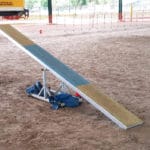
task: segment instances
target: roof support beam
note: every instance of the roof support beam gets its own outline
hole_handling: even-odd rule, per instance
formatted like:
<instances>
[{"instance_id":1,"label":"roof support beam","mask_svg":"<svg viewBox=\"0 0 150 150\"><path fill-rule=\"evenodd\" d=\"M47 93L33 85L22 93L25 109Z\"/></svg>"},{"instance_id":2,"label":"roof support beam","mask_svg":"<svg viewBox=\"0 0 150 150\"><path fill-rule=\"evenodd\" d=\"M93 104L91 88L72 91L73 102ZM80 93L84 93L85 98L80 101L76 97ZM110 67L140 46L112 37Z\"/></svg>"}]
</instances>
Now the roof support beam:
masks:
<instances>
[{"instance_id":1,"label":"roof support beam","mask_svg":"<svg viewBox=\"0 0 150 150\"><path fill-rule=\"evenodd\" d=\"M119 0L119 8L118 17L119 21L122 21L123 17L122 10L122 0Z\"/></svg>"},{"instance_id":2,"label":"roof support beam","mask_svg":"<svg viewBox=\"0 0 150 150\"><path fill-rule=\"evenodd\" d=\"M53 23L52 18L52 0L48 0L48 14L49 24L52 24Z\"/></svg>"}]
</instances>

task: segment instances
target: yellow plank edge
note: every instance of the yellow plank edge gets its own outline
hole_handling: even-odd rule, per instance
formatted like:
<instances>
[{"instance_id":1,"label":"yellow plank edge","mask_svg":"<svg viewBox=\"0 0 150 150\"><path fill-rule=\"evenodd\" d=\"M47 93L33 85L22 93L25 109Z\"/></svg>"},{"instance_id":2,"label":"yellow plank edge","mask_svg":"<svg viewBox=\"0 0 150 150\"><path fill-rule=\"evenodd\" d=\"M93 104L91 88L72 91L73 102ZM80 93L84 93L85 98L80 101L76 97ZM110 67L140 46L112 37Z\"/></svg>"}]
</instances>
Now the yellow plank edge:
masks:
<instances>
[{"instance_id":1,"label":"yellow plank edge","mask_svg":"<svg viewBox=\"0 0 150 150\"><path fill-rule=\"evenodd\" d=\"M5 25L0 25L0 29L10 36L11 37L16 41L21 44L21 45L26 46L34 44L33 41L30 40L22 34L20 32L9 25L7 24L3 24Z\"/></svg>"},{"instance_id":2,"label":"yellow plank edge","mask_svg":"<svg viewBox=\"0 0 150 150\"><path fill-rule=\"evenodd\" d=\"M141 124L144 122L136 116L134 114L127 110L127 109L117 102L113 100L105 95L99 92L101 91L97 90L96 86L89 84L87 85L83 85L78 87L79 90L81 91L91 99L96 102L96 103L102 107L113 116L119 121L127 127L125 128L130 128Z\"/></svg>"}]
</instances>

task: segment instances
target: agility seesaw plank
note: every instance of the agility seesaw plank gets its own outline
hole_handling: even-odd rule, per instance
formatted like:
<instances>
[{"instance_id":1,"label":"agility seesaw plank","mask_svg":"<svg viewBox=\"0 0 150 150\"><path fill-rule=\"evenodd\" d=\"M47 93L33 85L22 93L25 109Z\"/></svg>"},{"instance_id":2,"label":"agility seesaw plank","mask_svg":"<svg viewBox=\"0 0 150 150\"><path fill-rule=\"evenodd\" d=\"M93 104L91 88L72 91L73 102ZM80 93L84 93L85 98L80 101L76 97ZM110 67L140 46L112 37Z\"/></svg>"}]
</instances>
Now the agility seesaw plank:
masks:
<instances>
[{"instance_id":1,"label":"agility seesaw plank","mask_svg":"<svg viewBox=\"0 0 150 150\"><path fill-rule=\"evenodd\" d=\"M128 129L129 128L134 127L143 123L143 121L136 116L125 108L122 105L108 97L103 94L93 85L87 80L83 78L83 77L61 62L56 58L45 50L26 37L26 36L21 33L13 27L9 25L0 25L0 29L1 33L14 43L33 58L37 61L52 73L59 79L67 85L77 92L90 103L94 106L110 119L114 122L120 127L124 129Z\"/></svg>"}]
</instances>

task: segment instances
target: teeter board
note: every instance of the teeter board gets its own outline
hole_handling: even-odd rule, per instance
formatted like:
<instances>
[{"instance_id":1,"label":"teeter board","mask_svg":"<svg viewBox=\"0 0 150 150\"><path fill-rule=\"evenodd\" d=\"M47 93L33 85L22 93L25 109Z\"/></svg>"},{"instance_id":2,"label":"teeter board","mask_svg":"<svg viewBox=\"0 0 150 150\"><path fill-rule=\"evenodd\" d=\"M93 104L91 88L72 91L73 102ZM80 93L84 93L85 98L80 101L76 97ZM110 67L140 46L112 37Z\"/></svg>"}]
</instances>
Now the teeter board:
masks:
<instances>
[{"instance_id":1,"label":"teeter board","mask_svg":"<svg viewBox=\"0 0 150 150\"><path fill-rule=\"evenodd\" d=\"M94 106L110 119L114 122L120 127L124 129L126 129L140 125L144 122L120 104L117 102L108 97L102 93L93 85L91 83L76 72L60 61L48 52L32 41L20 32L10 25L2 24L4 25L0 25L0 30L2 34L24 51L34 59L42 65L68 86L77 92L86 100Z\"/></svg>"}]
</instances>

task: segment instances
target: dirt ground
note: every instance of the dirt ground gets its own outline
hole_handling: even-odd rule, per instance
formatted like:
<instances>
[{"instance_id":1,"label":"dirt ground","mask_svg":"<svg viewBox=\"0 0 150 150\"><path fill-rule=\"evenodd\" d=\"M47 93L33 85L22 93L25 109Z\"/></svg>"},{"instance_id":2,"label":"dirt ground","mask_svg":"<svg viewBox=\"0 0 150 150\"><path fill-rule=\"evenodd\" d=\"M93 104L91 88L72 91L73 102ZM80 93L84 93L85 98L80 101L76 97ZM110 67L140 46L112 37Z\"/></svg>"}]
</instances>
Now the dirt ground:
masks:
<instances>
[{"instance_id":1,"label":"dirt ground","mask_svg":"<svg viewBox=\"0 0 150 150\"><path fill-rule=\"evenodd\" d=\"M46 25L23 24L13 25L18 29L48 51L99 87L103 92L123 105L143 120L145 124L128 130L121 129L92 106L85 101L78 108L65 108L57 110L52 110L49 104L44 102L39 101L27 96L25 92L26 87L41 79L42 74L40 65L21 50L0 34L0 150L128 150L150 150L150 23L139 27L135 26L123 28L118 30L108 30L96 32L89 32L77 34L69 34L63 30L59 31L58 27ZM54 76L48 73L48 81L51 86L55 88L58 86L59 82ZM42 29L42 35L38 32Z\"/></svg>"}]
</instances>

